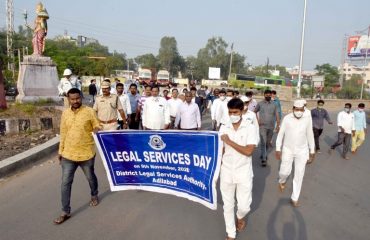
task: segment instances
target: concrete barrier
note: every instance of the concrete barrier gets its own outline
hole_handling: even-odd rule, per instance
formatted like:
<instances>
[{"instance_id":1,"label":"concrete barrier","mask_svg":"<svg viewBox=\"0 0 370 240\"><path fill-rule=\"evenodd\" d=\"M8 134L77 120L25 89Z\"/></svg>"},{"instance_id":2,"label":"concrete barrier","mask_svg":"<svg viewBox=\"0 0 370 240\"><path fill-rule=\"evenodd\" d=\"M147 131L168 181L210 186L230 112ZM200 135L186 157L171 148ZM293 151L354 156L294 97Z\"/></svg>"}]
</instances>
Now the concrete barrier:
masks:
<instances>
[{"instance_id":1,"label":"concrete barrier","mask_svg":"<svg viewBox=\"0 0 370 240\"><path fill-rule=\"evenodd\" d=\"M0 178L8 176L16 172L31 166L33 164L37 163L38 161L43 159L57 150L59 146L59 136L58 136L42 144L28 150L6 159L0 161Z\"/></svg>"}]
</instances>

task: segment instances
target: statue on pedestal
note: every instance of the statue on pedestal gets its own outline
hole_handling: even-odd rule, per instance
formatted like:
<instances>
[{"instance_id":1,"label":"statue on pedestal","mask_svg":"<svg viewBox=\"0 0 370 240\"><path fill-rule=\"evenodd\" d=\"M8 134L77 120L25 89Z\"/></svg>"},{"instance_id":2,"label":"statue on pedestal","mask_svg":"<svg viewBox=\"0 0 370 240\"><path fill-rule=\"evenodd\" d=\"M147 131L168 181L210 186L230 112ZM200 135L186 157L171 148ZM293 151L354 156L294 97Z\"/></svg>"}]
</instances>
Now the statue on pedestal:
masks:
<instances>
[{"instance_id":1,"label":"statue on pedestal","mask_svg":"<svg viewBox=\"0 0 370 240\"><path fill-rule=\"evenodd\" d=\"M42 55L44 51L45 45L45 40L47 33L48 28L47 27L47 19L49 19L49 16L47 11L44 7L42 3L40 1L36 7L36 14L37 16L35 20L35 24L33 28L27 24L27 15L25 12L25 17L26 25L27 27L32 29L34 33L32 41L33 49L33 55Z\"/></svg>"},{"instance_id":2,"label":"statue on pedestal","mask_svg":"<svg viewBox=\"0 0 370 240\"><path fill-rule=\"evenodd\" d=\"M45 44L45 39L48 31L47 24L47 19L49 19L49 15L42 3L38 3L36 9L36 17L33 28L27 24L27 12L24 13L25 25L34 31L32 42L33 48L33 54L28 56L24 56L20 66L20 70L19 70L17 86L19 93L15 100L18 102L33 102L38 101L41 99L49 99L58 102L60 101L57 88L59 81L56 65L51 58L43 55Z\"/></svg>"}]
</instances>

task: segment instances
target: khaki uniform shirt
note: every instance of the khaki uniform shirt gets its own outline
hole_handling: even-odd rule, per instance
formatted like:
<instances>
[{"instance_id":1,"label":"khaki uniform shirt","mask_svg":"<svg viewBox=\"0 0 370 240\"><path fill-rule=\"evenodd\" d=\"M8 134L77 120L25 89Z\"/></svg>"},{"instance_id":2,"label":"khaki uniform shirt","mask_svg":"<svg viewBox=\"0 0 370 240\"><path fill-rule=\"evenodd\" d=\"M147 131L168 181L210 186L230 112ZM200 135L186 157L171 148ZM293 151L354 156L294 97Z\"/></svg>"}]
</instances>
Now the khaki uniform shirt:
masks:
<instances>
[{"instance_id":1,"label":"khaki uniform shirt","mask_svg":"<svg viewBox=\"0 0 370 240\"><path fill-rule=\"evenodd\" d=\"M117 120L117 110L123 110L122 104L121 103L117 95L111 94L110 95L106 97L102 95L98 96L94 104L93 109L97 112L97 116L100 121L104 121L105 122L113 120Z\"/></svg>"}]
</instances>

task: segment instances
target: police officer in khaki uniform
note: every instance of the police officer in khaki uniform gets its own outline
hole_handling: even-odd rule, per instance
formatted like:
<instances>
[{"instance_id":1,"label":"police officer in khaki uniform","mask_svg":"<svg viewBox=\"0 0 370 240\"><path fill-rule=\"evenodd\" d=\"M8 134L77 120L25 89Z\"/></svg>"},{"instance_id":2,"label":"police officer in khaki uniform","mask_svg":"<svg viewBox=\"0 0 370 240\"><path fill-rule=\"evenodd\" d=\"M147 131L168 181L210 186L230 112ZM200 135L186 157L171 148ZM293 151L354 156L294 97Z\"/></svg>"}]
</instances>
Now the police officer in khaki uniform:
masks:
<instances>
[{"instance_id":1,"label":"police officer in khaki uniform","mask_svg":"<svg viewBox=\"0 0 370 240\"><path fill-rule=\"evenodd\" d=\"M118 125L117 124L117 114L121 115L123 122L123 128L127 128L127 120L121 103L117 95L110 93L111 84L105 81L101 83L102 95L98 96L93 107L93 109L97 112L97 116L99 120L102 130L116 130Z\"/></svg>"}]
</instances>

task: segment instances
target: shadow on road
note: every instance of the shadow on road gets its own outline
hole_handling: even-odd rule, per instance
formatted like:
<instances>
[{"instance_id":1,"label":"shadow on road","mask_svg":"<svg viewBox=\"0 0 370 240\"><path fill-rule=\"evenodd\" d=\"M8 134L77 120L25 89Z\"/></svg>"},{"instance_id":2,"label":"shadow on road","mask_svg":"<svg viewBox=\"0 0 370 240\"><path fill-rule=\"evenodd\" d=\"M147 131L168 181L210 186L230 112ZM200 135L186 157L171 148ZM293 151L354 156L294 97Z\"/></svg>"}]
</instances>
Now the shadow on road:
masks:
<instances>
[{"instance_id":1,"label":"shadow on road","mask_svg":"<svg viewBox=\"0 0 370 240\"><path fill-rule=\"evenodd\" d=\"M288 240L286 239L293 240L307 240L307 231L305 222L301 213L298 208L294 208L286 205L290 205L290 199L286 198L283 198L278 201L277 205L271 214L267 226L267 232L268 240ZM292 211L292 216L290 220L284 220L286 221L283 226L282 236L279 238L276 227L280 219L278 215L280 211Z\"/></svg>"},{"instance_id":2,"label":"shadow on road","mask_svg":"<svg viewBox=\"0 0 370 240\"><path fill-rule=\"evenodd\" d=\"M87 202L87 203L79 207L74 211L71 212L73 213L71 214L76 215L89 208L90 206L89 207L89 202ZM114 193L115 192L110 191L110 189L109 189L104 192L98 195L99 197L99 201L100 203L98 204L101 204L102 200L108 196Z\"/></svg>"}]
</instances>

